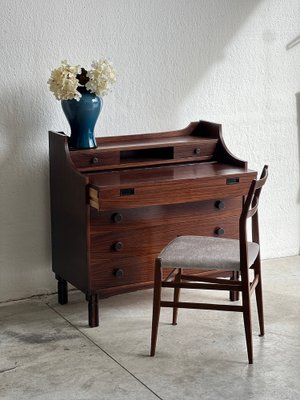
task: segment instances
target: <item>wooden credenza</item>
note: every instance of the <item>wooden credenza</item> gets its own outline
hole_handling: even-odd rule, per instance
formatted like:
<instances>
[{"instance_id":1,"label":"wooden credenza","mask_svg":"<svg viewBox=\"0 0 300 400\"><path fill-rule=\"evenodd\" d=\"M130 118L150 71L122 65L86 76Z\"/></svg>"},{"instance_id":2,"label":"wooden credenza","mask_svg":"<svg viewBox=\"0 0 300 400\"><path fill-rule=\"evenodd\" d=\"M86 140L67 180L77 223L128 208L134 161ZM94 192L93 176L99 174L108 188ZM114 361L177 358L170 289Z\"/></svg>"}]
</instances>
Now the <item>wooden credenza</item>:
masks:
<instances>
[{"instance_id":1,"label":"wooden credenza","mask_svg":"<svg viewBox=\"0 0 300 400\"><path fill-rule=\"evenodd\" d=\"M238 221L244 197L257 172L248 170L247 163L236 158L227 150L222 138L221 125L208 122L192 122L186 129L169 132L97 138L97 149L73 150L68 148L68 137L63 133L49 131L52 244L52 267L58 281L58 297L61 304L68 303L67 282L84 292L88 302L90 327L98 326L98 299L120 293L151 287L153 280L154 259L165 245L176 236L189 234L238 238Z\"/></svg>"}]
</instances>

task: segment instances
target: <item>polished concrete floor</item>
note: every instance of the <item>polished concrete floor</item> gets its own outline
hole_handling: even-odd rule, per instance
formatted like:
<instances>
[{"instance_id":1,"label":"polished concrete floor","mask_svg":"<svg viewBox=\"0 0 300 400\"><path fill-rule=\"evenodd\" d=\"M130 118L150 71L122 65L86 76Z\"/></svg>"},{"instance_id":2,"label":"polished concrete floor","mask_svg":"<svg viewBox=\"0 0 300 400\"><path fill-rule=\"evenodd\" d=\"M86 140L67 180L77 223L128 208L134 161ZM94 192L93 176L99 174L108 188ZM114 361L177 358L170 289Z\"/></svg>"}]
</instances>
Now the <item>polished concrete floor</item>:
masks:
<instances>
[{"instance_id":1,"label":"polished concrete floor","mask_svg":"<svg viewBox=\"0 0 300 400\"><path fill-rule=\"evenodd\" d=\"M124 399L131 400L178 399L217 400L221 399L242 400L248 399L271 400L300 400L300 256L292 257L263 261L266 334L264 338L258 337L257 317L253 300L254 365L248 366L242 319L242 314L199 310L179 310L179 325L171 326L171 309L162 309L157 351L155 358L149 357L149 348L151 321L152 291L148 290L113 297L100 302L101 319L100 326L92 329L87 326L87 307L83 294L73 290L69 296L69 304L62 306L57 304L56 295L0 304L0 400L47 400L67 400ZM184 291L181 299L196 299L199 295L203 298L227 302L227 294L221 293Z\"/></svg>"}]
</instances>

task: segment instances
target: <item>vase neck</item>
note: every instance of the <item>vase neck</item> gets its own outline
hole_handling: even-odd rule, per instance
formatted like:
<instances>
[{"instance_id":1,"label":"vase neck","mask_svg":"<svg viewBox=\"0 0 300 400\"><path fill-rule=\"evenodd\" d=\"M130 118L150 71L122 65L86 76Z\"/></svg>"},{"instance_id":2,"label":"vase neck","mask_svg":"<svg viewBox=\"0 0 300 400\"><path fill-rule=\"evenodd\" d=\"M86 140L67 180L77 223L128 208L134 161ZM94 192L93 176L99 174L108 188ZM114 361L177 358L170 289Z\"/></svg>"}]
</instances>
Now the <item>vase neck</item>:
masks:
<instances>
[{"instance_id":1,"label":"vase neck","mask_svg":"<svg viewBox=\"0 0 300 400\"><path fill-rule=\"evenodd\" d=\"M92 93L88 91L85 86L78 86L77 89L77 91L81 94Z\"/></svg>"}]
</instances>

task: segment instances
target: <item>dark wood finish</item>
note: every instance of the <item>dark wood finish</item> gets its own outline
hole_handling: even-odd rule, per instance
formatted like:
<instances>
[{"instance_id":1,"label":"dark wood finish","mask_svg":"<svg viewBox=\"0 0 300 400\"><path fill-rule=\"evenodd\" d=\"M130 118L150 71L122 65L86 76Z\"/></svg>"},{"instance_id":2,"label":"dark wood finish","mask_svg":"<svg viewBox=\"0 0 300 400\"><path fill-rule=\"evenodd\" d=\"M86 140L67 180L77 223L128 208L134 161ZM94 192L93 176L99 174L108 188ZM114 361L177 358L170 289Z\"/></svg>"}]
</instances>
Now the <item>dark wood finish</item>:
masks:
<instances>
[{"instance_id":1,"label":"dark wood finish","mask_svg":"<svg viewBox=\"0 0 300 400\"><path fill-rule=\"evenodd\" d=\"M264 324L260 258L259 251L256 259L252 265L248 263L247 251L248 247L247 242L247 219L252 218L252 241L259 244L258 206L261 190L267 179L268 175L268 167L265 166L259 180L254 179L252 182L240 215L239 222L240 269L240 280L237 272L233 273L229 281L222 278L217 278L183 274L180 269L173 280L164 279L160 257L156 258L155 263L155 277L154 286L152 330L150 355L154 357L156 347L160 309L162 307L169 307L173 308L173 324L177 324L177 318L178 308L199 309L242 312L243 315L249 365L253 363L253 352L252 333L251 310L250 297L255 291L256 297L260 330L260 336L264 336ZM181 302L179 300L179 292L181 288L188 289L217 290L230 291L231 296L235 296L240 291L242 294L242 305L225 305L221 304ZM161 287L174 288L174 294L173 301L163 301L161 298ZM254 270L254 278L250 282L249 271L250 268Z\"/></svg>"},{"instance_id":2,"label":"dark wood finish","mask_svg":"<svg viewBox=\"0 0 300 400\"><path fill-rule=\"evenodd\" d=\"M230 291L230 300L233 301L238 301L239 299L239 292L237 291ZM233 271L232 274L231 278L229 279L234 280L238 280L239 278L239 272L237 271Z\"/></svg>"},{"instance_id":3,"label":"dark wood finish","mask_svg":"<svg viewBox=\"0 0 300 400\"><path fill-rule=\"evenodd\" d=\"M238 237L238 220L242 207L243 199L256 172L247 169L247 162L239 160L228 151L222 139L221 125L202 121L191 123L187 128L176 131L97 138L97 148L88 150L69 150L67 136L58 132L49 132L52 238L52 259L53 271L60 277L59 296L62 302L66 296L66 286L64 282L68 282L85 293L90 309L89 315L90 325L95 326L99 323L95 316L97 299L120 293L151 287L153 283L153 264L157 255L173 236L181 234L210 235L215 236L224 230L224 237ZM230 276L233 274L214 271L214 276ZM236 184L227 184L232 178Z\"/></svg>"},{"instance_id":4,"label":"dark wood finish","mask_svg":"<svg viewBox=\"0 0 300 400\"><path fill-rule=\"evenodd\" d=\"M89 322L89 326L92 327L97 327L99 324L99 317L98 300L98 296L97 294L93 294L89 296L88 297L88 306Z\"/></svg>"},{"instance_id":5,"label":"dark wood finish","mask_svg":"<svg viewBox=\"0 0 300 400\"><path fill-rule=\"evenodd\" d=\"M150 355L153 356L155 355L156 344L157 340L159 320L160 316L161 300L161 290L162 274L160 260L156 258L155 265L154 285L153 296L153 310L152 327L151 344Z\"/></svg>"},{"instance_id":6,"label":"dark wood finish","mask_svg":"<svg viewBox=\"0 0 300 400\"><path fill-rule=\"evenodd\" d=\"M89 271L89 240L88 236L89 228L89 212L90 208L87 201L87 192L88 178L78 172L73 166L69 154L67 138L64 134L58 133L54 134L50 133L49 141L50 151L50 184L51 206L51 225L52 247L52 268L55 274L84 292L87 293L89 289L88 279Z\"/></svg>"},{"instance_id":7,"label":"dark wood finish","mask_svg":"<svg viewBox=\"0 0 300 400\"><path fill-rule=\"evenodd\" d=\"M58 282L57 284L58 290L58 300L59 304L63 305L68 303L68 294L67 281L66 281L58 276L56 274L56 278Z\"/></svg>"},{"instance_id":8,"label":"dark wood finish","mask_svg":"<svg viewBox=\"0 0 300 400\"><path fill-rule=\"evenodd\" d=\"M120 208L135 208L147 206L193 202L199 199L204 200L228 197L243 196L247 191L251 180L256 174L252 171L246 172L241 168L231 168L230 166L218 163L214 163L204 164L199 163L195 164L184 164L152 168L103 172L96 174L88 175L92 190L89 195L98 203L98 210L102 211ZM230 185L226 183L226 179L239 177L239 183ZM134 189L134 194L124 196L121 192L122 189Z\"/></svg>"}]
</instances>

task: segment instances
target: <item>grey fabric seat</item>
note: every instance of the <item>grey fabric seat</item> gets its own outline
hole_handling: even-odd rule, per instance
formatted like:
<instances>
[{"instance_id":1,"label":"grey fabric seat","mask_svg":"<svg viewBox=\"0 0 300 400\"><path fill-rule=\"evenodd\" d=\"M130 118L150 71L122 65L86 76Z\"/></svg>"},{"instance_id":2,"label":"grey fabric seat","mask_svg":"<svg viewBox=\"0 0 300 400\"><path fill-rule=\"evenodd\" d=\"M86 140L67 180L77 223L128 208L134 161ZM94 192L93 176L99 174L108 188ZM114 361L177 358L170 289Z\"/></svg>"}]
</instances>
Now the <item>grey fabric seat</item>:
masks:
<instances>
[{"instance_id":1,"label":"grey fabric seat","mask_svg":"<svg viewBox=\"0 0 300 400\"><path fill-rule=\"evenodd\" d=\"M158 257L160 260L162 268L214 269L220 269L226 271L240 271L240 253L239 240L212 237L196 236L179 236L167 245L159 255ZM252 242L247 242L248 246L248 266L250 267L255 261L259 252L259 244Z\"/></svg>"}]
</instances>

